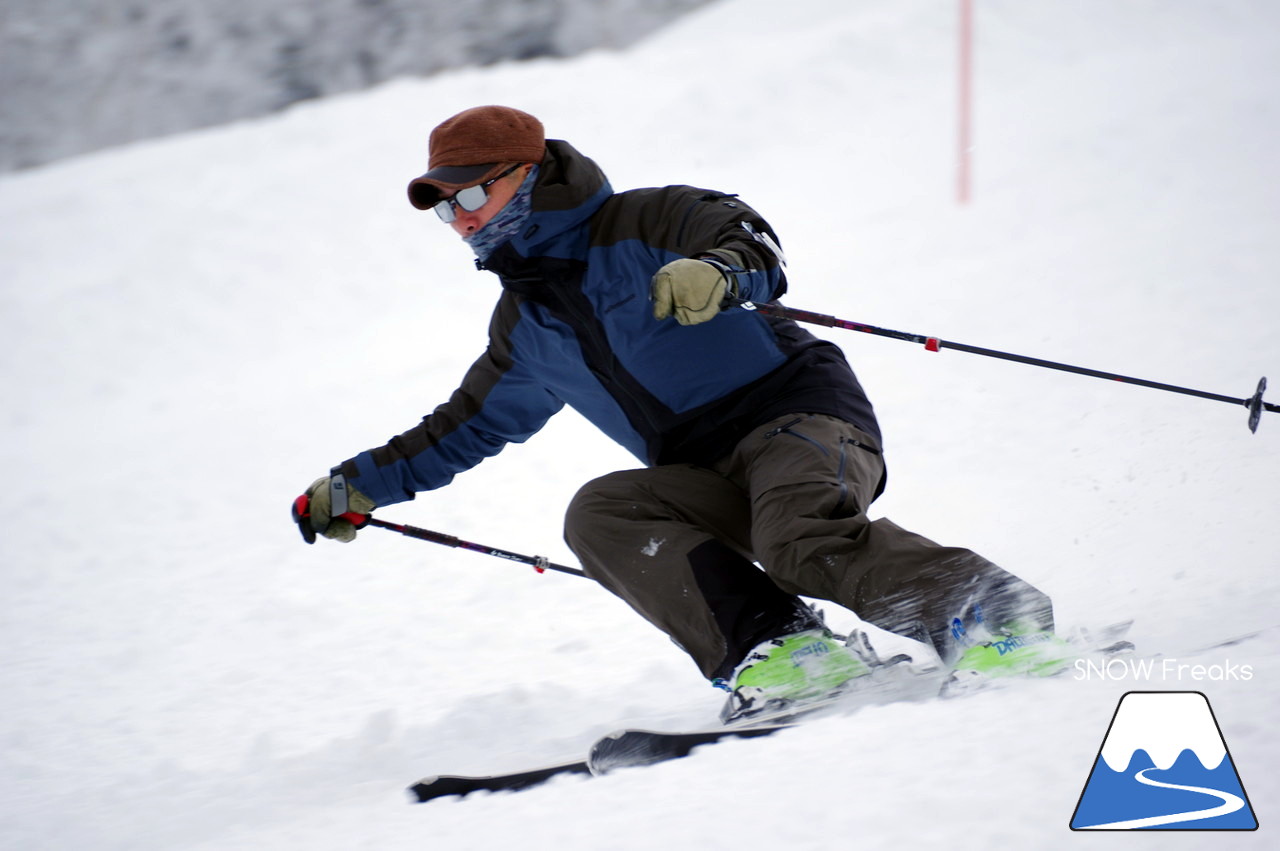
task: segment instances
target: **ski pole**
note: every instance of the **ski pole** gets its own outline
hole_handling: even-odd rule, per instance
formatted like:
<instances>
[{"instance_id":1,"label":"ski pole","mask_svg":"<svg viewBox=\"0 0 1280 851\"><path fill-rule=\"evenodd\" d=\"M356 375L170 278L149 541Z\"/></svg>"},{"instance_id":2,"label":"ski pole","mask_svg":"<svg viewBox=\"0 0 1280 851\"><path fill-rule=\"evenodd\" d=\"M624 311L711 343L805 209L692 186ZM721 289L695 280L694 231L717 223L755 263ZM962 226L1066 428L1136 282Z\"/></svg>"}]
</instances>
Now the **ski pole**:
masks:
<instances>
[{"instance_id":1,"label":"ski pole","mask_svg":"<svg viewBox=\"0 0 1280 851\"><path fill-rule=\"evenodd\" d=\"M418 527L379 520L370 515L347 511L343 511L334 515L349 522L358 529L372 526L397 532L406 536L452 547L465 549L533 566L540 573L550 570L583 577L588 577L583 570L550 562L546 557L525 555L460 539L456 537ZM313 544L316 539L316 533L310 523L310 496L305 494L296 498L292 506L292 516L306 543ZM334 500L338 507L345 507L345 479L337 490L344 493L340 501ZM334 481L341 475L334 471Z\"/></svg>"},{"instance_id":2,"label":"ski pole","mask_svg":"<svg viewBox=\"0 0 1280 851\"><path fill-rule=\"evenodd\" d=\"M368 525L397 532L406 536L452 547L465 549L508 560L531 565L540 573L551 570L583 577L588 575L579 569L554 563L542 556L529 556L460 539L456 537L418 527L384 521L368 516L367 521Z\"/></svg>"},{"instance_id":3,"label":"ski pole","mask_svg":"<svg viewBox=\"0 0 1280 851\"><path fill-rule=\"evenodd\" d=\"M1248 409L1248 428L1256 434L1262 412L1280 412L1280 406L1263 401L1263 394L1267 386L1267 378L1261 378L1253 395L1246 398L1234 397L1082 367L944 340L937 337L887 329L800 309L786 307L776 303L760 303L730 297L729 303L750 311L795 321L861 332L925 345L926 350L933 352L949 349L1082 375L1104 379L1244 406Z\"/></svg>"}]
</instances>

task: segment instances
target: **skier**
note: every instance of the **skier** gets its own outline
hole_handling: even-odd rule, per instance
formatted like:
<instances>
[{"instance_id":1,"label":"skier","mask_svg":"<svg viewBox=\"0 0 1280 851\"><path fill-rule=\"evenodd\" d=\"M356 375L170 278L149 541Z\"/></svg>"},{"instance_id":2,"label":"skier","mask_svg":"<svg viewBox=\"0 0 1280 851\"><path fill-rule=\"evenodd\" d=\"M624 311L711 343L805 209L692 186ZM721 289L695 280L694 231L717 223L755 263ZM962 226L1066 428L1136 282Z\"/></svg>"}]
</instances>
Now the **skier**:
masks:
<instances>
[{"instance_id":1,"label":"skier","mask_svg":"<svg viewBox=\"0 0 1280 851\"><path fill-rule=\"evenodd\" d=\"M927 643L947 665L1001 673L1053 663L1053 611L1047 595L968 549L943 546L866 512L886 485L882 440L873 408L840 349L787 321L728 306L731 299L772 302L788 290L780 241L766 221L735 195L682 185L614 192L600 168L564 140L546 140L540 120L514 108L482 105L447 119L429 135L429 170L408 184L409 201L418 210L433 210L475 251L477 268L496 273L503 289L490 323L489 344L450 399L398 438L343 462L308 487L309 515L296 518L324 537L350 542L360 526L348 519L449 484L454 475L535 433L566 403L643 461L645 467L604 476L583 486L567 509L564 537L587 573L669 636L690 655L704 676L731 690L730 714L745 713L770 701L812 698L869 672L864 658L835 639L801 595L836 602L878 627Z\"/></svg>"}]
</instances>

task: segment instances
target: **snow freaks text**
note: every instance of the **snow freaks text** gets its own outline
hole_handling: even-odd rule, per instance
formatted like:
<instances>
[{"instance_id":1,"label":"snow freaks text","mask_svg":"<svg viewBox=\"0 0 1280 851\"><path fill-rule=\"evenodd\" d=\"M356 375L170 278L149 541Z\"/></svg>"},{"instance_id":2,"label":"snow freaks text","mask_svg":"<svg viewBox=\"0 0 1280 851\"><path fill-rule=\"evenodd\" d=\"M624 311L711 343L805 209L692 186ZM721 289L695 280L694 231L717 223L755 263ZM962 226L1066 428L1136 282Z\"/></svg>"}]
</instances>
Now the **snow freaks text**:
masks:
<instances>
[{"instance_id":1,"label":"snow freaks text","mask_svg":"<svg viewBox=\"0 0 1280 851\"><path fill-rule=\"evenodd\" d=\"M1179 662L1176 658L1148 659L1117 658L1108 660L1092 660L1080 659L1075 662L1073 676L1077 680L1137 681L1216 682L1253 680L1254 673L1252 665L1232 662L1228 659L1219 664L1192 664Z\"/></svg>"}]
</instances>

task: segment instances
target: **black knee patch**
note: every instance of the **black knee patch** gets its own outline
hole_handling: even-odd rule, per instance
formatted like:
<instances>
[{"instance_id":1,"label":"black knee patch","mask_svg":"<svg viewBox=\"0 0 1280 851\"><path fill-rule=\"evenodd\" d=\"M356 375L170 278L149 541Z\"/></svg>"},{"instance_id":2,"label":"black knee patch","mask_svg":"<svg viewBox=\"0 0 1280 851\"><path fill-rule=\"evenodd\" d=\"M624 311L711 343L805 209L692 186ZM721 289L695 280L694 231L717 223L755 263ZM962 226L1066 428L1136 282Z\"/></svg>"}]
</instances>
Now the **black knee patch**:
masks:
<instances>
[{"instance_id":1,"label":"black knee patch","mask_svg":"<svg viewBox=\"0 0 1280 851\"><path fill-rule=\"evenodd\" d=\"M801 599L778 588L765 573L744 557L717 540L711 540L695 548L688 557L696 583L726 643L726 657L714 673L713 677L728 677L751 649L770 638L820 626L821 620Z\"/></svg>"}]
</instances>

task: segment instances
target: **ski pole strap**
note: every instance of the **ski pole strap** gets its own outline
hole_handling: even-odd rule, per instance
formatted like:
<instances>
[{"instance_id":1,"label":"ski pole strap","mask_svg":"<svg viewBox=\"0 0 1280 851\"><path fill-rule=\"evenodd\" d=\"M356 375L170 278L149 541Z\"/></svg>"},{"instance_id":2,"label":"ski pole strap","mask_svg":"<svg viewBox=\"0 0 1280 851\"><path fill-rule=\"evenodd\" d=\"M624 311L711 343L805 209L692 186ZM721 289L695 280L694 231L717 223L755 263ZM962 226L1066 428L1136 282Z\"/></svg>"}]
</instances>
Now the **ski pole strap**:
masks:
<instances>
[{"instance_id":1,"label":"ski pole strap","mask_svg":"<svg viewBox=\"0 0 1280 851\"><path fill-rule=\"evenodd\" d=\"M732 297L730 304L766 315L800 322L861 332L921 344L929 351L936 352L947 349L1108 380L1243 406L1249 410L1248 425L1252 432L1256 432L1262 412L1280 412L1280 406L1263 401L1262 395L1266 388L1266 377L1262 378L1254 395L1247 398L1235 397L1037 358L944 340L937 337L893 330L837 318L833 316L788 307L775 303L759 303Z\"/></svg>"},{"instance_id":2,"label":"ski pole strap","mask_svg":"<svg viewBox=\"0 0 1280 851\"><path fill-rule=\"evenodd\" d=\"M525 555L498 548L463 540L457 537L414 526L383 521L372 517L367 517L368 525L396 532L406 536L451 547L465 549L483 554L529 565L540 573L550 570L586 578L588 576L583 570L551 562L546 557Z\"/></svg>"}]
</instances>

